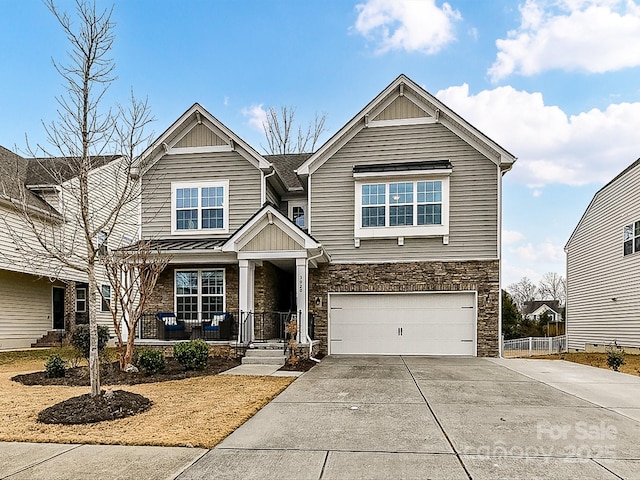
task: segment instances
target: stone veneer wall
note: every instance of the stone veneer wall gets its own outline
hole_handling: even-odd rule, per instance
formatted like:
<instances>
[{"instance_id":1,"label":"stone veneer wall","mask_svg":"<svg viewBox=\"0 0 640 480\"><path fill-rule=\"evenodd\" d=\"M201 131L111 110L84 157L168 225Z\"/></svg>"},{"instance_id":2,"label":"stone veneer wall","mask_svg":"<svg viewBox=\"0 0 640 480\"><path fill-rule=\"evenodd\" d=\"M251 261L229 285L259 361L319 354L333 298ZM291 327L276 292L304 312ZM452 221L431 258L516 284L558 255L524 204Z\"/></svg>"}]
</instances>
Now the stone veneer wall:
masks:
<instances>
[{"instance_id":1,"label":"stone veneer wall","mask_svg":"<svg viewBox=\"0 0 640 480\"><path fill-rule=\"evenodd\" d=\"M417 292L440 291L478 291L477 317L477 356L499 356L499 260L494 261L427 262L365 264L322 264L316 269L309 269L309 311L315 315L315 337L322 341L321 352L326 354L328 346L328 322L327 305L329 292ZM319 307L316 302L318 298L322 301Z\"/></svg>"},{"instance_id":2,"label":"stone veneer wall","mask_svg":"<svg viewBox=\"0 0 640 480\"><path fill-rule=\"evenodd\" d=\"M234 317L238 315L239 301L239 270L237 265L225 265L195 264L191 265L168 266L162 273L158 279L152 295L148 303L147 311L151 313L174 310L174 271L177 269L181 270L188 269L200 269L225 268L225 300L226 310L234 315Z\"/></svg>"}]
</instances>

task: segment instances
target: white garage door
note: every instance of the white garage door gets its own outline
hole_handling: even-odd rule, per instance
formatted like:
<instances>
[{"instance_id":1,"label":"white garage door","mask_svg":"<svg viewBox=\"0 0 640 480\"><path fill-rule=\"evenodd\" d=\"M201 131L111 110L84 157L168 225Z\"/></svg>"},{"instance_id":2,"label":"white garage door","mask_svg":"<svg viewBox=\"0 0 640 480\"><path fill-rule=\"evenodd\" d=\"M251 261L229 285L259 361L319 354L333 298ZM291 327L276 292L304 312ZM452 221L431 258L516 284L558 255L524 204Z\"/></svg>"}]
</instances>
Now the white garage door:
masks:
<instances>
[{"instance_id":1,"label":"white garage door","mask_svg":"<svg viewBox=\"0 0 640 480\"><path fill-rule=\"evenodd\" d=\"M329 353L334 354L476 355L475 335L476 315L476 296L474 292L457 292L453 293L376 294L330 294L329 335L330 344Z\"/></svg>"}]
</instances>

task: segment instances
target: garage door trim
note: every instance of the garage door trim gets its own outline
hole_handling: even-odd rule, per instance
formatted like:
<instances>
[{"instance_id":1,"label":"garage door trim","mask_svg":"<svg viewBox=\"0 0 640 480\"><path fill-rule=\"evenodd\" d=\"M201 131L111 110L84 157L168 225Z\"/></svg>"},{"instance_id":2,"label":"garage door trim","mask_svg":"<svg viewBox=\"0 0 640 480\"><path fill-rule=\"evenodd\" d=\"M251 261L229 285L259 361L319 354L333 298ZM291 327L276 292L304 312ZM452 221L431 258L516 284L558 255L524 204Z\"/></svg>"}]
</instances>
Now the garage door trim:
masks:
<instances>
[{"instance_id":1,"label":"garage door trim","mask_svg":"<svg viewBox=\"0 0 640 480\"><path fill-rule=\"evenodd\" d=\"M475 290L466 290L442 291L433 290L429 291L390 292L379 291L373 292L328 292L327 297L327 336L328 344L327 346L329 354L331 354L332 340L332 320L331 316L332 308L332 296L361 296L372 295L376 296L419 295L444 295L469 294L473 295L474 302L473 311L474 309L473 320L473 355L477 357L478 351L478 292ZM424 353L425 356L430 353ZM459 354L451 354L454 355L461 355Z\"/></svg>"}]
</instances>

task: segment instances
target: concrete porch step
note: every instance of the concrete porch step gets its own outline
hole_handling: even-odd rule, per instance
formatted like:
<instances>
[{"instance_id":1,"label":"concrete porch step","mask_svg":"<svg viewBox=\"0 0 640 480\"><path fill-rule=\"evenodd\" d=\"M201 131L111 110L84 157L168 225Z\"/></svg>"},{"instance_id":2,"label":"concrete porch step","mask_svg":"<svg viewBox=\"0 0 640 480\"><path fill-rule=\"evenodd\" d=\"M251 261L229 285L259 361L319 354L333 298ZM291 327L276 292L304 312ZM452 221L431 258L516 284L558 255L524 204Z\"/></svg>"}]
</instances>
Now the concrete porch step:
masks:
<instances>
[{"instance_id":1,"label":"concrete porch step","mask_svg":"<svg viewBox=\"0 0 640 480\"><path fill-rule=\"evenodd\" d=\"M269 357L284 356L284 349L246 349L246 354L245 352L246 357Z\"/></svg>"},{"instance_id":2,"label":"concrete porch step","mask_svg":"<svg viewBox=\"0 0 640 480\"><path fill-rule=\"evenodd\" d=\"M284 355L281 356L258 356L256 357L248 356L243 357L242 362L243 365L285 365L285 359Z\"/></svg>"}]
</instances>

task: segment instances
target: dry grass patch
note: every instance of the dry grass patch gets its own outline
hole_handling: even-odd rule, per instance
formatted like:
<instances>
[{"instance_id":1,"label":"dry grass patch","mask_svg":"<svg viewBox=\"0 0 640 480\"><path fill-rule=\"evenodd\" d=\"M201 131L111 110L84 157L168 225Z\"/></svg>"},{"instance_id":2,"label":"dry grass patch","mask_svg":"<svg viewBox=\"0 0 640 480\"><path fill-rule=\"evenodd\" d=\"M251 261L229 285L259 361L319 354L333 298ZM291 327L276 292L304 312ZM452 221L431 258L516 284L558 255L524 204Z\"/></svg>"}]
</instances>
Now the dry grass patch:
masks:
<instances>
[{"instance_id":1,"label":"dry grass patch","mask_svg":"<svg viewBox=\"0 0 640 480\"><path fill-rule=\"evenodd\" d=\"M143 395L153 401L153 406L148 412L118 420L87 425L48 425L36 422L38 413L45 408L74 396L88 393L88 387L40 386L24 386L9 379L16 374L43 369L43 360L26 357L0 363L0 409L3 413L3 420L0 424L0 441L18 441L68 443L177 446L212 448L258 411L293 381L293 377L267 377L219 375L141 385L115 387Z\"/></svg>"},{"instance_id":2,"label":"dry grass patch","mask_svg":"<svg viewBox=\"0 0 640 480\"><path fill-rule=\"evenodd\" d=\"M568 352L568 353L540 356L534 356L529 358L556 360L564 360L610 370L607 363L607 353L583 352ZM625 356L625 364L620 367L619 372L630 374L636 376L640 374L640 355L634 355L626 353Z\"/></svg>"}]
</instances>

